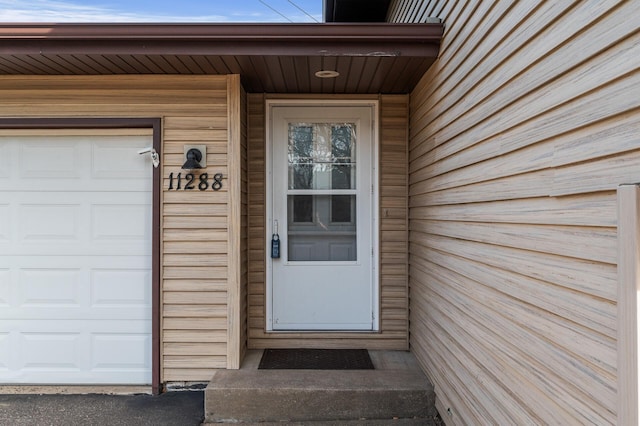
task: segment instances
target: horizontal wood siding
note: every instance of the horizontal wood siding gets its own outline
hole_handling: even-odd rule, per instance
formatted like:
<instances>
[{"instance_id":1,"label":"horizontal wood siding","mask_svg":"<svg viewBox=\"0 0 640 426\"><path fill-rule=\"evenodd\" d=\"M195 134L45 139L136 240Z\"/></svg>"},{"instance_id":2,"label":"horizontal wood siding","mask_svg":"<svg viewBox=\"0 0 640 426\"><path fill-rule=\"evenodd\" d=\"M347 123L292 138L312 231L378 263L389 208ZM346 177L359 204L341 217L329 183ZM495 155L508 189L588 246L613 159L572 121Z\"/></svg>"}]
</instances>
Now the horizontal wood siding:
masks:
<instances>
[{"instance_id":1,"label":"horizontal wood siding","mask_svg":"<svg viewBox=\"0 0 640 426\"><path fill-rule=\"evenodd\" d=\"M264 334L266 318L265 303L266 286L265 219L266 206L265 159L266 128L265 123L265 97L261 94L247 94L247 122L248 192L248 295L247 299L248 307L248 348L255 348L253 333Z\"/></svg>"},{"instance_id":2,"label":"horizontal wood siding","mask_svg":"<svg viewBox=\"0 0 640 426\"><path fill-rule=\"evenodd\" d=\"M448 424L616 424L617 412L617 248L616 189L620 184L640 181L640 34L633 16L640 16L640 2L615 0L592 2L435 1L397 0L391 5L390 21L417 22L439 16L446 26L440 56L411 95L409 170L411 348L436 385L438 405Z\"/></svg>"},{"instance_id":3,"label":"horizontal wood siding","mask_svg":"<svg viewBox=\"0 0 640 426\"><path fill-rule=\"evenodd\" d=\"M163 141L161 165L164 178L162 198L162 320L161 381L208 381L216 368L225 368L227 364L227 223L228 181L224 181L222 191L201 192L167 191L169 172L179 173L183 160L183 144L203 144L207 146L208 170L227 174L227 86L225 76L54 76L1 76L0 81L0 115L5 117L160 117L163 121Z\"/></svg>"},{"instance_id":4,"label":"horizontal wood siding","mask_svg":"<svg viewBox=\"0 0 640 426\"><path fill-rule=\"evenodd\" d=\"M359 347L375 349L408 349L408 343L408 207L407 158L408 128L408 95L380 96L380 162L379 166L380 192L380 256L381 332L372 333L265 333L265 288L266 282L265 269L265 166L265 95L248 94L248 118L249 218L249 283L248 287L249 317L249 348L305 347L331 348L350 347Z\"/></svg>"},{"instance_id":5,"label":"horizontal wood siding","mask_svg":"<svg viewBox=\"0 0 640 426\"><path fill-rule=\"evenodd\" d=\"M380 248L380 275L381 327L382 333L405 343L397 349L408 349L408 173L408 131L409 97L405 95L387 95L380 97L379 193Z\"/></svg>"},{"instance_id":6,"label":"horizontal wood siding","mask_svg":"<svg viewBox=\"0 0 640 426\"><path fill-rule=\"evenodd\" d=\"M247 301L248 295L248 177L247 124L247 95L244 89L241 87L241 141L242 145L241 156L241 177L242 181L241 190L241 284L240 304L241 320L240 360L244 359L246 354L248 329L247 325L248 319L248 305Z\"/></svg>"}]
</instances>

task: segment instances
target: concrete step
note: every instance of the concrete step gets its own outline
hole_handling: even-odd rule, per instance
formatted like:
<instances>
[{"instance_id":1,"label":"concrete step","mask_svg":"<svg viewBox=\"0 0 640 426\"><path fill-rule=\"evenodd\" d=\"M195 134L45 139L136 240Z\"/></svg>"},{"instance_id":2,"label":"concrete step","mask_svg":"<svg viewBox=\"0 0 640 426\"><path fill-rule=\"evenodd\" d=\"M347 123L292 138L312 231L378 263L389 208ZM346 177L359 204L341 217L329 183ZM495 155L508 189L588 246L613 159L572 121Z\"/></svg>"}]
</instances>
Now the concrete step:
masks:
<instances>
[{"instance_id":1,"label":"concrete step","mask_svg":"<svg viewBox=\"0 0 640 426\"><path fill-rule=\"evenodd\" d=\"M205 423L226 423L295 422L331 422L326 424L373 424L373 420L386 422L399 421L416 423L397 423L398 425L409 424L431 424L436 414L434 388L421 371L412 369L352 370L345 371L325 370L270 370L243 369L217 371L205 391Z\"/></svg>"},{"instance_id":2,"label":"concrete step","mask_svg":"<svg viewBox=\"0 0 640 426\"><path fill-rule=\"evenodd\" d=\"M355 420L345 421L341 420L329 421L315 421L293 422L279 422L237 423L243 426L445 426L441 419L437 418L396 419L376 420ZM202 423L202 426L220 426L222 423Z\"/></svg>"}]
</instances>

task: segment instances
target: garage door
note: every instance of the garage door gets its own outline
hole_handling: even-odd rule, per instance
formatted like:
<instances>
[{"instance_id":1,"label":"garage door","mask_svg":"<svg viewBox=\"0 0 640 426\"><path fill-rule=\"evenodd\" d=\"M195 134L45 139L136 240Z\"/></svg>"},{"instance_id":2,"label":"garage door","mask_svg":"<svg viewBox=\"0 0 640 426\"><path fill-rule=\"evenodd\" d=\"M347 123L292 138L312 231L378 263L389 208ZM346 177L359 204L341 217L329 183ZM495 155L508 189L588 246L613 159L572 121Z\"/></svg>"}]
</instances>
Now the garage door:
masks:
<instances>
[{"instance_id":1,"label":"garage door","mask_svg":"<svg viewBox=\"0 0 640 426\"><path fill-rule=\"evenodd\" d=\"M152 166L148 155L138 155L139 150L152 144L151 135L102 134L88 136L67 131L65 136L56 131L56 136L9 136L0 134L0 383L60 384L145 384L151 382L151 272Z\"/></svg>"}]
</instances>

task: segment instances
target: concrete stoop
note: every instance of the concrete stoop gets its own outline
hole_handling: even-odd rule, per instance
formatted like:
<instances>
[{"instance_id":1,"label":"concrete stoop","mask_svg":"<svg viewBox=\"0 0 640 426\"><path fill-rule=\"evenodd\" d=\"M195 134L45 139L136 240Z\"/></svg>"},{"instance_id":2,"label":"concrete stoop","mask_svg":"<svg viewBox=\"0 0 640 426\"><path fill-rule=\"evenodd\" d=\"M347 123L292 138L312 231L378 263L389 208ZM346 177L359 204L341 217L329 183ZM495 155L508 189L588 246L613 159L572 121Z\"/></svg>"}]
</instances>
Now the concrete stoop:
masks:
<instances>
[{"instance_id":1,"label":"concrete stoop","mask_svg":"<svg viewBox=\"0 0 640 426\"><path fill-rule=\"evenodd\" d=\"M396 421L400 424L430 424L436 413L434 388L424 374L411 362L397 362L399 355L385 355L381 352L373 356L374 365L378 364L375 370L259 370L251 366L238 370L220 370L215 373L205 392L205 423L258 423L271 422L276 423L303 424L319 422L326 424L375 424L371 421Z\"/></svg>"}]
</instances>

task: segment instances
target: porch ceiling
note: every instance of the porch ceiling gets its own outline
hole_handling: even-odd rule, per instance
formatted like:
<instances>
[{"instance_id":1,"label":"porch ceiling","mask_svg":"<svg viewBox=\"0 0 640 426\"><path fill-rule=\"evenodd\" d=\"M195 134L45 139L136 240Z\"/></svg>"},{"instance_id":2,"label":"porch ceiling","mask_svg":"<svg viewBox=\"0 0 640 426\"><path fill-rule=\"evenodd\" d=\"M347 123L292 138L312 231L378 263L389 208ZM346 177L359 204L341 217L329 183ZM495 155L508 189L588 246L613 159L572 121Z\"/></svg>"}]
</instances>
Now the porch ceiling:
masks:
<instances>
[{"instance_id":1,"label":"porch ceiling","mask_svg":"<svg viewBox=\"0 0 640 426\"><path fill-rule=\"evenodd\" d=\"M322 24L0 24L0 75L96 75L131 74L241 74L245 89L250 92L287 93L409 93L437 57L443 30L442 24L326 23ZM313 76L318 70L336 70L341 75L333 79L323 79Z\"/></svg>"}]
</instances>

